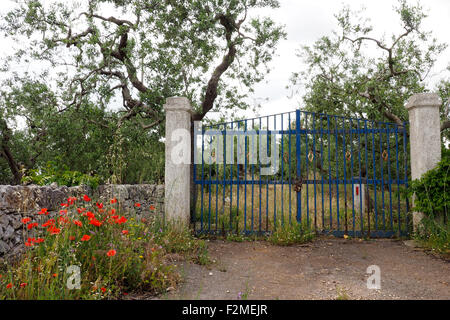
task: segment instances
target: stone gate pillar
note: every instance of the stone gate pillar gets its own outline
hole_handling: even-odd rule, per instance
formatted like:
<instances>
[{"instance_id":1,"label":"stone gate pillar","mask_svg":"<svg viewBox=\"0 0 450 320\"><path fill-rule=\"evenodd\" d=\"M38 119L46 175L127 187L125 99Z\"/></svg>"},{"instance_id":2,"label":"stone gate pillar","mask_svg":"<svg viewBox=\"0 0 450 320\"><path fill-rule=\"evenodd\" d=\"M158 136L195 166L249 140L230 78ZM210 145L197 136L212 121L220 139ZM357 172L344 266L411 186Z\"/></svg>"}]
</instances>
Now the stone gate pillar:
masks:
<instances>
[{"instance_id":1,"label":"stone gate pillar","mask_svg":"<svg viewBox=\"0 0 450 320\"><path fill-rule=\"evenodd\" d=\"M190 173L191 151L191 138L190 134L191 128L191 108L189 100L183 97L172 97L167 99L164 109L166 113L165 157L165 220L167 221L180 223L184 225L188 225L190 220Z\"/></svg>"},{"instance_id":2,"label":"stone gate pillar","mask_svg":"<svg viewBox=\"0 0 450 320\"><path fill-rule=\"evenodd\" d=\"M439 109L442 103L440 97L435 93L414 94L408 101L405 107L409 113L411 173L412 180L418 179L426 172L434 168L441 159L440 117L439 113ZM416 231L418 225L423 217L423 213L417 212L413 212L413 221L414 231Z\"/></svg>"}]
</instances>

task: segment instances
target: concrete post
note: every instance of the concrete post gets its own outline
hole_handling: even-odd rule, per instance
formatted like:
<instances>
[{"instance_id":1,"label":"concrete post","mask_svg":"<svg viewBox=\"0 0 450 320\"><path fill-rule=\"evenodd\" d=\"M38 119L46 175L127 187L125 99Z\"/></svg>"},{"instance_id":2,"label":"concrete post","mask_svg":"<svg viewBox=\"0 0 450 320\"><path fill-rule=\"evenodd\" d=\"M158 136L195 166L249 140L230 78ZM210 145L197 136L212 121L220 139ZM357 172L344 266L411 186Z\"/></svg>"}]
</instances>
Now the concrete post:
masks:
<instances>
[{"instance_id":1,"label":"concrete post","mask_svg":"<svg viewBox=\"0 0 450 320\"><path fill-rule=\"evenodd\" d=\"M189 100L183 97L172 97L167 99L164 109L166 113L165 160L165 221L181 223L183 225L188 225L190 220L190 173L191 151L191 138L190 134L191 128L191 108Z\"/></svg>"},{"instance_id":2,"label":"concrete post","mask_svg":"<svg viewBox=\"0 0 450 320\"><path fill-rule=\"evenodd\" d=\"M440 117L439 113L439 109L442 103L440 97L435 93L414 94L408 101L405 107L409 113L411 169L411 176L412 180L418 179L426 172L434 168L441 159ZM417 212L413 212L413 223L414 231L417 231L417 227L423 217L423 213Z\"/></svg>"}]
</instances>

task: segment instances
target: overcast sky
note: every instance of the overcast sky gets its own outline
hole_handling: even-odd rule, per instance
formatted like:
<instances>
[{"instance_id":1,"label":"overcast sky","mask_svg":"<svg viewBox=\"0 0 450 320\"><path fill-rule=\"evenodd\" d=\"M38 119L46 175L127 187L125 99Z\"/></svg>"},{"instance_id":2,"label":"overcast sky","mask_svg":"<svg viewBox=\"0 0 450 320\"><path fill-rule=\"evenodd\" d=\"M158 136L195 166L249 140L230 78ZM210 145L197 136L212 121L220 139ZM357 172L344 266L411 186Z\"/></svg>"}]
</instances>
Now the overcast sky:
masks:
<instances>
[{"instance_id":1,"label":"overcast sky","mask_svg":"<svg viewBox=\"0 0 450 320\"><path fill-rule=\"evenodd\" d=\"M344 4L348 4L354 10L360 9L362 6L366 7L366 14L371 20L376 35L387 34L387 40L392 33L399 30L399 19L393 7L398 1L390 0L347 0L343 1L327 0L304 1L300 0L280 0L281 7L273 12L273 19L286 26L287 40L281 42L278 51L278 55L273 62L273 70L264 83L259 85L255 93L255 98L269 98L267 102L261 99L263 107L259 114L264 115L290 111L301 108L300 97L296 96L289 99L290 92L285 88L293 71L300 71L304 67L296 54L301 45L311 45L322 36L331 34L332 30L337 26L334 14L338 13ZM450 0L422 0L421 3L428 15L423 24L424 30L431 31L438 41L450 44ZM442 72L450 63L450 48L447 48L438 61L429 76L428 81L434 85L443 76ZM410 3L415 4L416 0L409 0Z\"/></svg>"},{"instance_id":2,"label":"overcast sky","mask_svg":"<svg viewBox=\"0 0 450 320\"><path fill-rule=\"evenodd\" d=\"M398 18L392 7L398 2L391 0L346 0L342 1L330 0L316 0L312 1L300 0L280 0L281 5L279 9L262 12L271 15L274 20L284 25L287 33L287 39L281 42L276 57L272 63L272 71L267 77L265 81L257 86L253 100L262 105L262 109L257 114L265 115L295 110L301 106L300 94L289 98L287 97L292 94L286 89L292 72L299 71L303 68L301 61L296 55L296 51L303 45L311 45L322 36L329 35L336 26L334 15L347 3L354 10L366 6L366 14L371 20L376 35L386 34L388 38L395 31L398 35L399 27ZM450 0L422 0L421 2L428 14L428 18L424 22L424 29L432 31L434 36L441 42L450 43ZM450 48L447 48L438 61L429 76L428 81L434 85L443 76L442 71L450 64ZM9 0L0 0L1 5L0 12L3 13L11 9L13 2ZM0 54L10 51L11 46L8 41L2 41L3 45L0 48ZM249 117L254 115L248 111L244 114ZM408 0L412 3L416 3L416 0Z\"/></svg>"}]
</instances>

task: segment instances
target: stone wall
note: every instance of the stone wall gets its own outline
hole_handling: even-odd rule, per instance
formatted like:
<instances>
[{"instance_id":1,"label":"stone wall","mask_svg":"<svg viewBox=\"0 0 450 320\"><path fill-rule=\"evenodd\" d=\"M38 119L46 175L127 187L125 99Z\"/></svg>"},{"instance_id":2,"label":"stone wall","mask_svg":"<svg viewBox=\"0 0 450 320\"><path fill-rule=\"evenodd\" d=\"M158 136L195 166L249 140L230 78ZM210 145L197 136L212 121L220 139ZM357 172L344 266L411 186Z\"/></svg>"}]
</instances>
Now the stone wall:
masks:
<instances>
[{"instance_id":1,"label":"stone wall","mask_svg":"<svg viewBox=\"0 0 450 320\"><path fill-rule=\"evenodd\" d=\"M0 185L0 256L20 251L23 243L23 235L24 229L21 221L23 217L28 216L34 217L43 208L47 208L50 213L46 219L57 214L62 208L61 203L67 202L67 198L71 196L80 198L85 194L92 198L93 201L97 201L109 204L110 199L115 197L118 201L118 205L122 212L135 211L140 214L150 213L150 205L156 208L151 212L160 213L164 213L164 185L103 185L94 190L86 186L72 187L59 187L55 185L47 186L39 186L35 185L23 186L18 186ZM141 204L140 208L135 208L135 203Z\"/></svg>"}]
</instances>

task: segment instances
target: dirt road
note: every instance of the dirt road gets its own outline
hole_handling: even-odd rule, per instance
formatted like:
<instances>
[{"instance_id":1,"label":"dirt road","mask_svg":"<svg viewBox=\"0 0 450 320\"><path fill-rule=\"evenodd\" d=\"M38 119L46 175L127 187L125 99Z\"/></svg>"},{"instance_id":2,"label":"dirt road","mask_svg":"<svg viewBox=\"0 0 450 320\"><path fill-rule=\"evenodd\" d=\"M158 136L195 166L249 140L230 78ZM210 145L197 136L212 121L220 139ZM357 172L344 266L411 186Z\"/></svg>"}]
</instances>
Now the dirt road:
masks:
<instances>
[{"instance_id":1,"label":"dirt road","mask_svg":"<svg viewBox=\"0 0 450 320\"><path fill-rule=\"evenodd\" d=\"M324 238L308 244L288 247L273 246L266 242L245 242L209 241L210 256L216 262L207 267L181 261L178 266L185 282L178 288L159 297L161 299L236 299L240 298L255 299L428 299L450 299L450 263L405 245L403 241L387 240L376 240L366 241ZM371 265L378 265L381 271L381 289L367 289L367 267Z\"/></svg>"}]
</instances>

